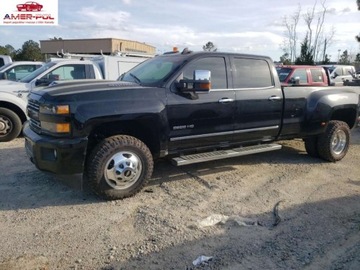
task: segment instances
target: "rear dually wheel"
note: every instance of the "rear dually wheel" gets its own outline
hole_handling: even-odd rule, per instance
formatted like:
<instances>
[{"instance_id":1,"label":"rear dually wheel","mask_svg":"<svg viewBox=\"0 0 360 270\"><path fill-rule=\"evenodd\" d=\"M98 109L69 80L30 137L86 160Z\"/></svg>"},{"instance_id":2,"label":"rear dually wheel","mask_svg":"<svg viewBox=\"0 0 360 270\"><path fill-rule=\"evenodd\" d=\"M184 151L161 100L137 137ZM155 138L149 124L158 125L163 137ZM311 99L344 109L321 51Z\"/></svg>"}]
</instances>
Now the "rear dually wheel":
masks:
<instances>
[{"instance_id":1,"label":"rear dually wheel","mask_svg":"<svg viewBox=\"0 0 360 270\"><path fill-rule=\"evenodd\" d=\"M328 161L335 162L343 159L348 151L350 142L350 128L345 122L341 121L330 121L324 134L320 135L318 138L318 150L319 156L323 159Z\"/></svg>"}]
</instances>

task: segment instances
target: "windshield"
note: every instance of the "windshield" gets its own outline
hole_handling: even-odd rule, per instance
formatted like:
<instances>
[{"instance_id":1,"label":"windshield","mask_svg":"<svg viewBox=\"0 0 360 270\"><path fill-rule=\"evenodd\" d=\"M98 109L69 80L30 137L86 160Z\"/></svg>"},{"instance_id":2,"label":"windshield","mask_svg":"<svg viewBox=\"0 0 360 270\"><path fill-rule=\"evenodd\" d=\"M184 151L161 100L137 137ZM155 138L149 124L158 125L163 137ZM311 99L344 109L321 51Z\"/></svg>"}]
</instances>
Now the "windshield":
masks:
<instances>
[{"instance_id":1,"label":"windshield","mask_svg":"<svg viewBox=\"0 0 360 270\"><path fill-rule=\"evenodd\" d=\"M42 73L50 68L55 65L56 65L56 62L50 62L46 64L45 65L38 69L26 76L22 79L19 81L23 83L28 83L30 82L37 77Z\"/></svg>"},{"instance_id":2,"label":"windshield","mask_svg":"<svg viewBox=\"0 0 360 270\"><path fill-rule=\"evenodd\" d=\"M119 77L118 81L125 81L134 82L141 85L150 86L159 86L169 78L169 76L173 74L173 72L179 68L183 61L184 57L180 55L170 55L168 56L158 56L141 63L126 73Z\"/></svg>"},{"instance_id":3,"label":"windshield","mask_svg":"<svg viewBox=\"0 0 360 270\"><path fill-rule=\"evenodd\" d=\"M277 69L277 70L280 82L285 82L286 79L291 72L293 70L290 68L281 68Z\"/></svg>"}]
</instances>

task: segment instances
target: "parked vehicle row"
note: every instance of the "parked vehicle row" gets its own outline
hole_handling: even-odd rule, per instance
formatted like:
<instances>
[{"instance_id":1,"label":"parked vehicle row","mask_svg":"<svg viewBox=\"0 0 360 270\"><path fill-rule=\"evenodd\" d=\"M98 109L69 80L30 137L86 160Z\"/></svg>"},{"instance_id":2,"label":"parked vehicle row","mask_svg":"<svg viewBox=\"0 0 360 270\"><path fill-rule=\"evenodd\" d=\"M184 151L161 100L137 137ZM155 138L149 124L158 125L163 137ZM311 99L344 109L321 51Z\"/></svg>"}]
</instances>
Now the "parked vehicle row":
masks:
<instances>
[{"instance_id":1,"label":"parked vehicle row","mask_svg":"<svg viewBox=\"0 0 360 270\"><path fill-rule=\"evenodd\" d=\"M27 96L29 92L35 89L40 89L55 83L59 83L76 80L102 80L107 79L116 80L122 74L143 61L149 59L149 56L138 57L126 56L109 56L104 55L95 57L90 60L72 59L61 59L50 61L18 81L0 80L0 142L10 141L18 136L21 132L23 124L27 119L26 110L27 100Z\"/></svg>"},{"instance_id":2,"label":"parked vehicle row","mask_svg":"<svg viewBox=\"0 0 360 270\"><path fill-rule=\"evenodd\" d=\"M325 69L321 66L294 65L288 65L282 66L277 68L277 70L281 84L284 86L327 86L331 84L330 78Z\"/></svg>"},{"instance_id":3,"label":"parked vehicle row","mask_svg":"<svg viewBox=\"0 0 360 270\"><path fill-rule=\"evenodd\" d=\"M344 85L344 82L351 81L356 73L354 66L348 65L323 65L319 66L301 65L281 65L276 67L278 72L280 81L283 86L315 86L338 85Z\"/></svg>"}]
</instances>

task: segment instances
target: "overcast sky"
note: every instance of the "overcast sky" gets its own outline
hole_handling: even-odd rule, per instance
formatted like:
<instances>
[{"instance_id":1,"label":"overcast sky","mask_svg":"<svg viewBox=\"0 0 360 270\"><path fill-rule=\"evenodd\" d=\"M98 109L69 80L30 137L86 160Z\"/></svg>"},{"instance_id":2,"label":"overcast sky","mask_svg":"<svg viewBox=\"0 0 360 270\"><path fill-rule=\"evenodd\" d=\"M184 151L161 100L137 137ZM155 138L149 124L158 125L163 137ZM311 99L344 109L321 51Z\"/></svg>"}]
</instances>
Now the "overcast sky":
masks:
<instances>
[{"instance_id":1,"label":"overcast sky","mask_svg":"<svg viewBox=\"0 0 360 270\"><path fill-rule=\"evenodd\" d=\"M202 46L209 41L213 42L220 51L231 51L272 56L273 60L278 61L283 52L280 47L283 41L285 29L282 25L283 17L293 15L301 1L302 13L313 7L316 0L303 0L299 1L287 0L228 0L224 1L202 0L141 0L101 0L59 0L59 26L0 26L0 46L10 44L16 49L20 48L25 41L32 40L37 42L54 37L60 37L64 39L97 38L113 38L128 39L146 43L156 47L158 53L171 50L174 45L181 49L187 47L192 50L202 50ZM331 56L332 60L336 61L340 50L347 50L352 53L359 53L359 46L355 39L360 30L360 13L357 9L356 0L327 0L325 4L329 11L326 16L325 32L329 32L333 26L336 32L336 37L328 51ZM298 26L299 39L303 40L306 33L306 27L302 18ZM316 9L321 10L321 4L322 0L318 0Z\"/></svg>"}]
</instances>

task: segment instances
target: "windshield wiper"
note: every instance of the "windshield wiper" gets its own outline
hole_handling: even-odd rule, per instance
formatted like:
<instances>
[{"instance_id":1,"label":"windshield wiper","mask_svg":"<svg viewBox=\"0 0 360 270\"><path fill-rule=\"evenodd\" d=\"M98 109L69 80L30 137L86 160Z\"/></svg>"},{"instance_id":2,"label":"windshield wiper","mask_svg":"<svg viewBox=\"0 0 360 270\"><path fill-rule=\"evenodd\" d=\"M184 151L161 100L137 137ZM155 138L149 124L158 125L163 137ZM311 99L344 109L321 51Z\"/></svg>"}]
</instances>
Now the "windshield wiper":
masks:
<instances>
[{"instance_id":1,"label":"windshield wiper","mask_svg":"<svg viewBox=\"0 0 360 270\"><path fill-rule=\"evenodd\" d=\"M129 73L130 76L135 79L135 82L141 85L141 80L135 75L131 73Z\"/></svg>"}]
</instances>

